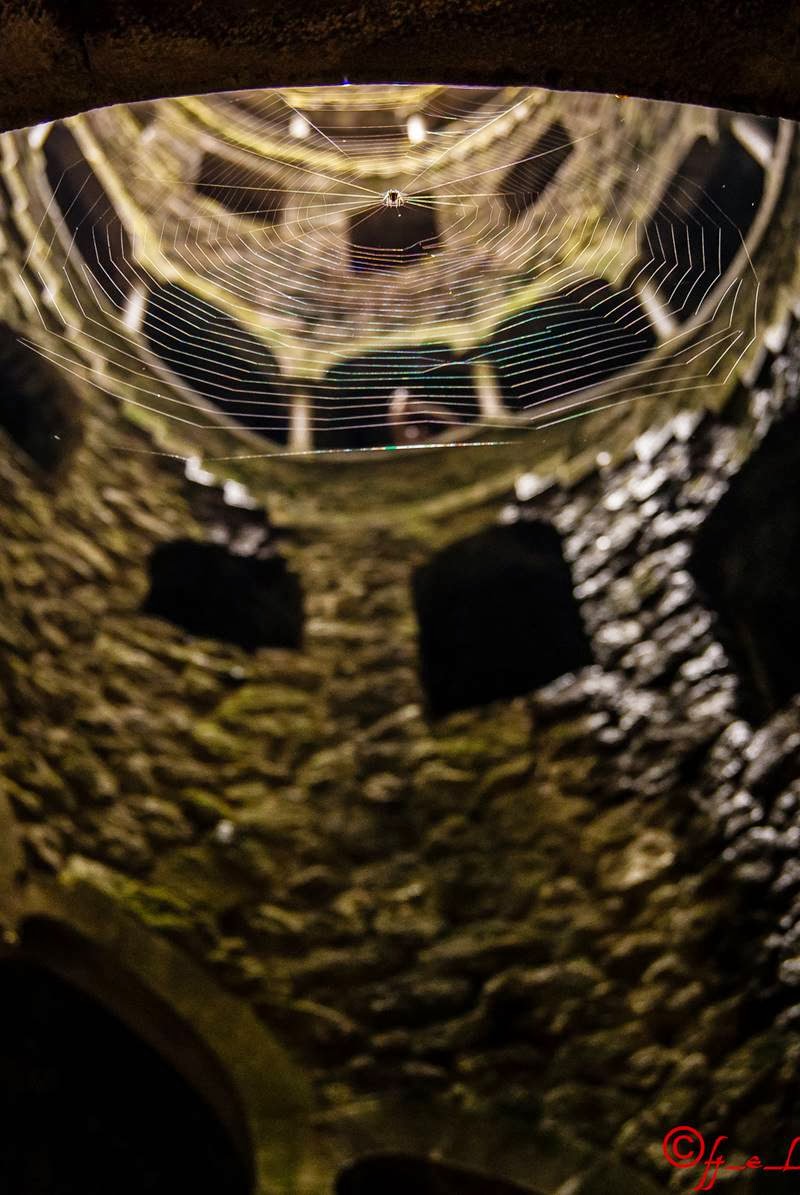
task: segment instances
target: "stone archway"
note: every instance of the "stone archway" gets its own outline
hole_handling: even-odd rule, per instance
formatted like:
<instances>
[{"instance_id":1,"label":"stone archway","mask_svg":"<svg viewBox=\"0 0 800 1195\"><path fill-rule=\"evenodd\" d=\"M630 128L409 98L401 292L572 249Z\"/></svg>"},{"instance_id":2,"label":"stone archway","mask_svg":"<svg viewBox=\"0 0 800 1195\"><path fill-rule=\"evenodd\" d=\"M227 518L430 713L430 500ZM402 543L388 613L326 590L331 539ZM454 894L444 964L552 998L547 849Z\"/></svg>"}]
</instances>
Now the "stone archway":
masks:
<instances>
[{"instance_id":1,"label":"stone archway","mask_svg":"<svg viewBox=\"0 0 800 1195\"><path fill-rule=\"evenodd\" d=\"M245 1003L222 991L181 952L130 918L87 878L76 875L67 885L15 884L11 865L0 891L0 918L4 926L0 966L8 968L9 988L23 1008L25 991L42 1006L61 1007L72 1025L96 1023L107 1048L85 1052L90 1067L105 1067L108 1049L131 1062L139 1051L150 1074L160 1074L175 1093L183 1093L197 1123L204 1120L217 1143L226 1143L228 1176L239 1174L235 1182L215 1189L261 1195L283 1187L299 1167L307 1134L308 1093L305 1078ZM63 1058L53 1069L54 1084L69 1060ZM35 1035L40 1027L33 1020L29 1031Z\"/></svg>"},{"instance_id":2,"label":"stone archway","mask_svg":"<svg viewBox=\"0 0 800 1195\"><path fill-rule=\"evenodd\" d=\"M38 1192L42 1195L99 1195L112 1188L120 1195L168 1195L184 1185L199 1195L224 1191L232 1195L250 1195L253 1175L248 1142L235 1142L204 1098L159 1053L97 1000L24 952L0 960L0 1110L0 1167L10 1190Z\"/></svg>"}]
</instances>

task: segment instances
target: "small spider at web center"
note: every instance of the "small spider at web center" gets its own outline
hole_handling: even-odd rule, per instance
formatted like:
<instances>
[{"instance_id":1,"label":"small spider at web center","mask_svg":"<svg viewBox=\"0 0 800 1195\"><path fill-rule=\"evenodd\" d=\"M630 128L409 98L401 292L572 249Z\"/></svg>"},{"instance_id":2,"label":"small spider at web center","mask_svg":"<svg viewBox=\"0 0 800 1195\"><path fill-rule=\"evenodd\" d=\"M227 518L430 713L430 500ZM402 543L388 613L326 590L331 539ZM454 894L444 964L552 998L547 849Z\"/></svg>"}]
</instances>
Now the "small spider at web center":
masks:
<instances>
[{"instance_id":1,"label":"small spider at web center","mask_svg":"<svg viewBox=\"0 0 800 1195\"><path fill-rule=\"evenodd\" d=\"M382 200L383 205L390 208L398 208L404 205L406 201L405 195L400 191L396 189L389 189L384 194Z\"/></svg>"}]
</instances>

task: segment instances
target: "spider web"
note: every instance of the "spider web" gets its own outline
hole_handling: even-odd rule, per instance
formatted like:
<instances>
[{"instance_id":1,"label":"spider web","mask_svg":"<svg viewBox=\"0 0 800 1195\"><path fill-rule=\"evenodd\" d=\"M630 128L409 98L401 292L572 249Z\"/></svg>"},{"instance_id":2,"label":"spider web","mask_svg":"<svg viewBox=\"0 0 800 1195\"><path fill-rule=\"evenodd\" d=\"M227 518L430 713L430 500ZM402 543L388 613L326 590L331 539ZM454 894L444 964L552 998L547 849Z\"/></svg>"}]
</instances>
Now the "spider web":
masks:
<instances>
[{"instance_id":1,"label":"spider web","mask_svg":"<svg viewBox=\"0 0 800 1195\"><path fill-rule=\"evenodd\" d=\"M29 133L22 162L44 196L37 243L22 265L21 280L51 335L34 346L71 373L120 399L192 426L220 426L266 437L263 454L377 450L497 442L516 430L643 397L667 397L725 383L754 342L759 286L744 238L761 192L741 219L742 202L720 204L719 126L702 136L699 109L611 97L552 95L537 89L342 86L195 97L103 110Z\"/></svg>"}]
</instances>

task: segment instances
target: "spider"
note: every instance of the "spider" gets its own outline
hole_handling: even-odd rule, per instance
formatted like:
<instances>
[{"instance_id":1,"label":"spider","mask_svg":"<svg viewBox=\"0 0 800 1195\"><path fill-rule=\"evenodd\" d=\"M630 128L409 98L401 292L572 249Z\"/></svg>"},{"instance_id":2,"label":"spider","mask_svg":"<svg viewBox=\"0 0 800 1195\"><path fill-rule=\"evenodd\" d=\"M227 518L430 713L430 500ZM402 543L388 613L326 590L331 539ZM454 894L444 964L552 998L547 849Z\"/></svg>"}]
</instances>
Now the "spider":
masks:
<instances>
[{"instance_id":1,"label":"spider","mask_svg":"<svg viewBox=\"0 0 800 1195\"><path fill-rule=\"evenodd\" d=\"M389 189L384 194L382 200L384 206L391 208L398 208L405 204L406 200L405 195L400 191L396 189Z\"/></svg>"}]
</instances>

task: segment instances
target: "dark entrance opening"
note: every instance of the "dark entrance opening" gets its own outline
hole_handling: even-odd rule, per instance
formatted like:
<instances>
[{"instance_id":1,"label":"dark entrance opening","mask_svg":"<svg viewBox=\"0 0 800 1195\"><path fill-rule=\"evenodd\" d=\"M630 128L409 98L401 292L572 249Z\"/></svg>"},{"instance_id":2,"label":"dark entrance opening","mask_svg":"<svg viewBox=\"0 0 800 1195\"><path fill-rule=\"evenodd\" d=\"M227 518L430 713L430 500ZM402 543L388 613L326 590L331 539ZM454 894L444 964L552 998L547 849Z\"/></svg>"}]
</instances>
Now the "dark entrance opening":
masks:
<instances>
[{"instance_id":1,"label":"dark entrance opening","mask_svg":"<svg viewBox=\"0 0 800 1195\"><path fill-rule=\"evenodd\" d=\"M114 307L122 308L136 274L132 264L133 257L130 239L117 214L109 196L85 158L77 141L64 123L58 122L51 129L44 143L46 174L54 197L73 242L106 298Z\"/></svg>"},{"instance_id":2,"label":"dark entrance opening","mask_svg":"<svg viewBox=\"0 0 800 1195\"><path fill-rule=\"evenodd\" d=\"M370 271L382 272L414 264L437 249L439 241L436 219L432 208L421 203L407 202L399 206L377 206L373 209L357 213L350 221L350 259L352 271L360 272Z\"/></svg>"},{"instance_id":3,"label":"dark entrance opening","mask_svg":"<svg viewBox=\"0 0 800 1195\"><path fill-rule=\"evenodd\" d=\"M468 361L457 358L447 346L433 344L384 350L343 361L332 367L325 376L314 403L315 444L328 448L420 444L472 421L478 416L478 405Z\"/></svg>"},{"instance_id":4,"label":"dark entrance opening","mask_svg":"<svg viewBox=\"0 0 800 1195\"><path fill-rule=\"evenodd\" d=\"M449 546L414 573L413 590L418 619L421 675L433 716L521 695L592 662L592 653L573 592L570 571L563 558L559 534L548 523L525 522L491 528Z\"/></svg>"},{"instance_id":5,"label":"dark entrance opening","mask_svg":"<svg viewBox=\"0 0 800 1195\"><path fill-rule=\"evenodd\" d=\"M303 614L302 588L298 577L289 571L283 558L276 553L246 556L235 553L221 544L180 540L157 546L150 559L150 590L143 607L144 612L168 620L191 634L229 642L251 651L263 646L299 648L302 642Z\"/></svg>"},{"instance_id":6,"label":"dark entrance opening","mask_svg":"<svg viewBox=\"0 0 800 1195\"><path fill-rule=\"evenodd\" d=\"M794 412L776 423L736 476L699 531L689 568L718 618L718 634L740 676L740 709L752 722L760 722L791 699L800 689L800 413Z\"/></svg>"},{"instance_id":7,"label":"dark entrance opening","mask_svg":"<svg viewBox=\"0 0 800 1195\"><path fill-rule=\"evenodd\" d=\"M602 279L588 278L504 320L481 349L480 355L492 363L496 371L505 405L513 412L532 410L539 404L578 394L635 365L656 345L655 337L637 297L630 288L615 289Z\"/></svg>"},{"instance_id":8,"label":"dark entrance opening","mask_svg":"<svg viewBox=\"0 0 800 1195\"><path fill-rule=\"evenodd\" d=\"M80 439L81 429L77 396L70 389L62 374L34 350L22 343L11 328L0 323L0 426L21 450L44 472L54 472L67 461Z\"/></svg>"},{"instance_id":9,"label":"dark entrance opening","mask_svg":"<svg viewBox=\"0 0 800 1195\"><path fill-rule=\"evenodd\" d=\"M151 285L142 330L150 349L182 382L238 424L280 442L285 442L290 421L290 412L274 355L258 338L225 312L176 284Z\"/></svg>"},{"instance_id":10,"label":"dark entrance opening","mask_svg":"<svg viewBox=\"0 0 800 1195\"><path fill-rule=\"evenodd\" d=\"M560 121L554 121L527 151L523 159L518 162L506 176L503 187L505 204L510 215L516 219L540 200L573 152L573 146L566 128Z\"/></svg>"},{"instance_id":11,"label":"dark entrance opening","mask_svg":"<svg viewBox=\"0 0 800 1195\"><path fill-rule=\"evenodd\" d=\"M538 1195L536 1189L429 1159L399 1154L384 1154L360 1159L341 1172L336 1181L335 1195L433 1195Z\"/></svg>"},{"instance_id":12,"label":"dark entrance opening","mask_svg":"<svg viewBox=\"0 0 800 1195\"><path fill-rule=\"evenodd\" d=\"M159 1053L91 997L35 962L7 959L0 962L0 1168L3 1190L16 1195L171 1195L183 1190L198 1195L247 1195L251 1185L246 1165L212 1109Z\"/></svg>"},{"instance_id":13,"label":"dark entrance opening","mask_svg":"<svg viewBox=\"0 0 800 1195\"><path fill-rule=\"evenodd\" d=\"M284 205L284 193L271 179L260 170L209 152L204 155L194 185L198 194L210 198L231 213L263 223L275 223L280 220Z\"/></svg>"},{"instance_id":14,"label":"dark entrance opening","mask_svg":"<svg viewBox=\"0 0 800 1195\"><path fill-rule=\"evenodd\" d=\"M728 129L714 143L703 135L697 139L681 163L669 184L655 212L643 230L641 263L634 270L650 280L677 319L683 321L695 314L710 291L733 262L757 214L764 190L765 177L763 168Z\"/></svg>"}]
</instances>

